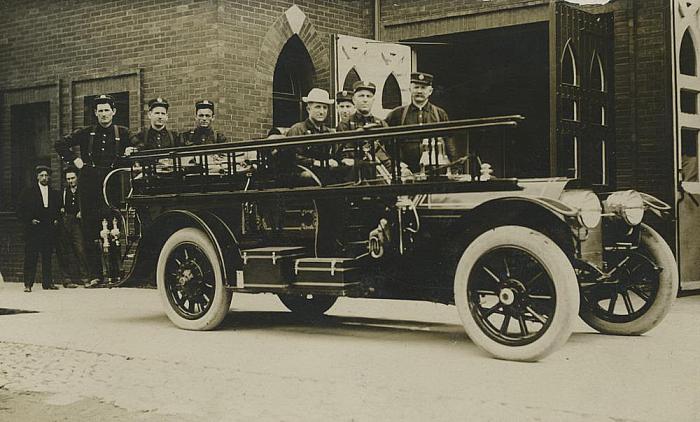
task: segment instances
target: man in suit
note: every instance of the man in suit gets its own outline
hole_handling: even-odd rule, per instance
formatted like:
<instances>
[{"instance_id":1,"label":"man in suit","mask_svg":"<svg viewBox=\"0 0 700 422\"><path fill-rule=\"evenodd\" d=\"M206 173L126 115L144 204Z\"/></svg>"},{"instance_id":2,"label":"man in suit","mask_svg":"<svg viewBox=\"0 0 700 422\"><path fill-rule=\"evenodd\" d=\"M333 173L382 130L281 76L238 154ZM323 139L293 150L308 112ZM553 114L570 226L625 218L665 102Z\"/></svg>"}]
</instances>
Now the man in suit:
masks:
<instances>
[{"instance_id":1,"label":"man in suit","mask_svg":"<svg viewBox=\"0 0 700 422\"><path fill-rule=\"evenodd\" d=\"M40 165L35 168L37 181L21 193L19 200L19 215L24 227L25 238L24 275L25 292L31 292L36 274L38 256L41 255L42 265L42 287L46 290L55 290L59 288L54 285L52 278L51 256L53 251L55 234L58 223L60 208L60 196L58 192L50 188L49 183L50 167Z\"/></svg>"}]
</instances>

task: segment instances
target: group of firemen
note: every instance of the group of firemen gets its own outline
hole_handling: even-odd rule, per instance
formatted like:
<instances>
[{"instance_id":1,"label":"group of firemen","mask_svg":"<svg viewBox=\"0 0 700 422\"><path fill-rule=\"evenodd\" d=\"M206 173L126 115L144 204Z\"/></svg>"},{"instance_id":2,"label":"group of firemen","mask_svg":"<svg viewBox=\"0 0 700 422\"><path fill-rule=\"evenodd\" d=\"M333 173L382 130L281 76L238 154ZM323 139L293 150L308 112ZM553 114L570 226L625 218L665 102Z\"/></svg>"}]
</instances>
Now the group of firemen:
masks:
<instances>
[{"instance_id":1,"label":"group of firemen","mask_svg":"<svg viewBox=\"0 0 700 422\"><path fill-rule=\"evenodd\" d=\"M41 254L44 271L43 288L55 288L51 279L49 246L54 242L49 230L39 228L48 220L50 227L62 219L72 221L71 242L64 242L64 253L72 255L80 265L67 265L68 268L82 269L83 274L74 276L90 285L105 283L104 262L100 262L99 253L91 245L104 241L104 221L108 219L111 212L101 198L105 178L119 163L121 158L141 151L172 147L227 142L226 137L212 128L215 115L215 104L207 99L195 103L195 128L182 134L167 128L169 102L159 97L148 102L149 126L132 136L127 128L112 123L117 110L114 98L109 95L99 95L94 99L93 108L98 124L78 129L55 143L55 149L61 159L72 165L63 173L70 178L62 195L45 195L50 168L37 166L37 188L21 197L20 206L25 208L26 241L25 258L25 291L30 291L36 271L37 257ZM384 120L371 114L377 85L368 81L354 82L352 91L346 90L337 93L334 101L326 90L314 88L302 99L306 104L308 118L291 126L284 136L319 134L335 131L363 130L368 128L442 122L448 120L448 115L443 109L430 103L433 75L417 72L411 74L410 85L411 103L391 111ZM324 165L330 167L351 166L355 159L353 146L335 148L331 151L320 151L318 146L295 147L292 160L296 164L312 167ZM401 147L401 165L408 170L416 170L421 153L419 143L404 143ZM335 102L340 120L337 127L332 129L325 125L330 107ZM377 146L375 159L384 163L390 159L381 146ZM453 157L453 146L448 141L445 146L448 157ZM80 155L73 151L74 146L80 146ZM48 209L56 209L56 215L49 215ZM32 219L34 210L39 213Z\"/></svg>"}]
</instances>

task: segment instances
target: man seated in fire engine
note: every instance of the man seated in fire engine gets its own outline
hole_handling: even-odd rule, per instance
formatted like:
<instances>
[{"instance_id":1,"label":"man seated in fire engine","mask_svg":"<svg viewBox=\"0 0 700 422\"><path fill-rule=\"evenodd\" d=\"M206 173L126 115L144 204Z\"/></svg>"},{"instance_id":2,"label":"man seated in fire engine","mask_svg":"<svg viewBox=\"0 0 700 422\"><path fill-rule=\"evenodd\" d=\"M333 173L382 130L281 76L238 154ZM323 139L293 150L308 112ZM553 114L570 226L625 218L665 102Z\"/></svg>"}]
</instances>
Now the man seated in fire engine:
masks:
<instances>
[{"instance_id":1,"label":"man seated in fire engine","mask_svg":"<svg viewBox=\"0 0 700 422\"><path fill-rule=\"evenodd\" d=\"M322 174L325 179L330 174L328 169L338 167L339 163L333 156L333 145L314 145L304 146L299 146L279 149L276 161L281 170L286 173L299 175L303 180L316 179ZM330 106L334 102L327 91L319 88L313 88L302 100L307 104L306 109L308 113L308 118L293 125L286 133L286 137L330 133L335 132L325 124Z\"/></svg>"},{"instance_id":2,"label":"man seated in fire engine","mask_svg":"<svg viewBox=\"0 0 700 422\"><path fill-rule=\"evenodd\" d=\"M360 144L353 142L339 145L337 155L341 163L350 166L372 163L374 168L380 175L379 179L390 183L393 164L392 158L387 152L383 144L379 140L371 141L365 141ZM374 128L380 128L389 126L386 122L372 114L372 110L375 99L376 87L374 83L366 81L358 81L353 84L353 93L352 98L356 111L345 121L341 121L338 126L338 131L366 130ZM402 163L401 167L402 177L411 175L406 166ZM361 179L373 179L374 171L370 171L368 176L360 174ZM364 172L360 168L357 172Z\"/></svg>"}]
</instances>

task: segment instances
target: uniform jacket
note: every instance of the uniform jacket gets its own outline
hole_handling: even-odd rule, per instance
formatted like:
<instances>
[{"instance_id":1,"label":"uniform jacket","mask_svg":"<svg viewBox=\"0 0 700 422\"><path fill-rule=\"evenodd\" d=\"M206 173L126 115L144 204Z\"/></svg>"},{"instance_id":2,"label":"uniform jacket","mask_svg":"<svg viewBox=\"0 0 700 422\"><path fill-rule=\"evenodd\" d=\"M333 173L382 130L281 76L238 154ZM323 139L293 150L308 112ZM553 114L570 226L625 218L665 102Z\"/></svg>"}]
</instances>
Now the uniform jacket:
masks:
<instances>
[{"instance_id":1,"label":"uniform jacket","mask_svg":"<svg viewBox=\"0 0 700 422\"><path fill-rule=\"evenodd\" d=\"M80 157L86 165L101 168L109 168L114 167L119 163L120 159L124 154L124 150L128 146L130 137L128 128L116 125L111 125L105 128L100 125L95 125L77 129L72 133L64 137L55 143L55 150L64 161L71 162L78 156L70 149L75 146L80 146Z\"/></svg>"},{"instance_id":2,"label":"uniform jacket","mask_svg":"<svg viewBox=\"0 0 700 422\"><path fill-rule=\"evenodd\" d=\"M294 148L296 163L307 167L312 166L314 160L324 161L332 157L332 147L329 145L315 145L313 146L302 146ZM331 129L324 125L317 126L309 119L295 124L287 131L286 136L295 136L316 134L331 133Z\"/></svg>"},{"instance_id":3,"label":"uniform jacket","mask_svg":"<svg viewBox=\"0 0 700 422\"><path fill-rule=\"evenodd\" d=\"M180 140L177 133L166 128L160 130L156 130L151 127L149 127L139 131L139 132L131 137L130 144L135 147L140 151L181 146L180 145Z\"/></svg>"},{"instance_id":4,"label":"uniform jacket","mask_svg":"<svg viewBox=\"0 0 700 422\"><path fill-rule=\"evenodd\" d=\"M387 116L386 120L389 126L398 126L420 124L445 122L449 121L449 116L445 110L427 101L425 106L421 109L411 103L407 105L398 107L391 111ZM417 165L421 153L420 148L420 143L417 141L409 143L403 143L401 147L402 159L412 167ZM454 160L459 157L453 138L447 138L445 141L445 147L447 155L450 160Z\"/></svg>"},{"instance_id":5,"label":"uniform jacket","mask_svg":"<svg viewBox=\"0 0 700 422\"><path fill-rule=\"evenodd\" d=\"M198 127L181 134L181 145L195 145L206 144L223 143L227 142L227 137L211 128Z\"/></svg>"},{"instance_id":6,"label":"uniform jacket","mask_svg":"<svg viewBox=\"0 0 700 422\"><path fill-rule=\"evenodd\" d=\"M388 127L387 122L372 115L364 115L356 111L347 122L340 122L338 128L338 132L356 130L364 127L367 125L373 125L379 127ZM392 161L383 144L378 141L374 141L375 159L382 163L388 169L392 168ZM342 158L355 158L356 146L352 143L347 143L342 145L338 145L336 155ZM361 160L368 158L366 157L356 157ZM365 144L363 149L367 149L367 144Z\"/></svg>"}]
</instances>

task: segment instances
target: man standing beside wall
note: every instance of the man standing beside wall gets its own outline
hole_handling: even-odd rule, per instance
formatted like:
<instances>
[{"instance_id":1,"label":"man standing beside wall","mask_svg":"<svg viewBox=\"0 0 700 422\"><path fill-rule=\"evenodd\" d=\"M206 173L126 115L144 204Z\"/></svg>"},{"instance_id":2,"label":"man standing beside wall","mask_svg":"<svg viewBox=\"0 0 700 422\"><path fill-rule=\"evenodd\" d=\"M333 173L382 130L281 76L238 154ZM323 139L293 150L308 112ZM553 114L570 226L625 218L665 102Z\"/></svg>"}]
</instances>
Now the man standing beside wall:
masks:
<instances>
[{"instance_id":1,"label":"man standing beside wall","mask_svg":"<svg viewBox=\"0 0 700 422\"><path fill-rule=\"evenodd\" d=\"M49 187L49 181L50 167L40 165L35 168L36 182L22 192L19 199L19 210L18 214L23 224L25 237L24 272L24 278L25 292L31 292L36 274L38 258L41 254L42 270L42 287L46 290L54 290L59 288L53 284L52 273L52 263L51 259L54 246L54 239L58 224L60 205L59 193Z\"/></svg>"},{"instance_id":2,"label":"man standing beside wall","mask_svg":"<svg viewBox=\"0 0 700 422\"><path fill-rule=\"evenodd\" d=\"M117 112L114 99L109 95L100 95L94 101L93 110L98 122L96 125L80 128L55 143L55 150L64 161L71 162L81 171L82 184L80 191L81 210L84 235L89 242L87 253L92 278L90 285L99 283L102 272L102 266L97 246L93 245L94 241L99 241L101 227L100 220L104 218L111 220L111 211L102 197L103 184L107 174L117 166L124 153L129 141L129 132L128 128L113 124L113 119ZM108 191L109 200L115 201L119 195L118 186L113 184ZM80 157L71 148L75 146L80 146Z\"/></svg>"},{"instance_id":3,"label":"man standing beside wall","mask_svg":"<svg viewBox=\"0 0 700 422\"><path fill-rule=\"evenodd\" d=\"M87 257L85 251L83 232L81 222L82 218L78 174L77 168L68 168L65 172L66 185L62 193L61 203L62 221L58 245L59 260L62 265L64 273L71 279L71 283L65 282L63 287L75 287L74 283L80 283L87 286L89 273Z\"/></svg>"}]
</instances>

